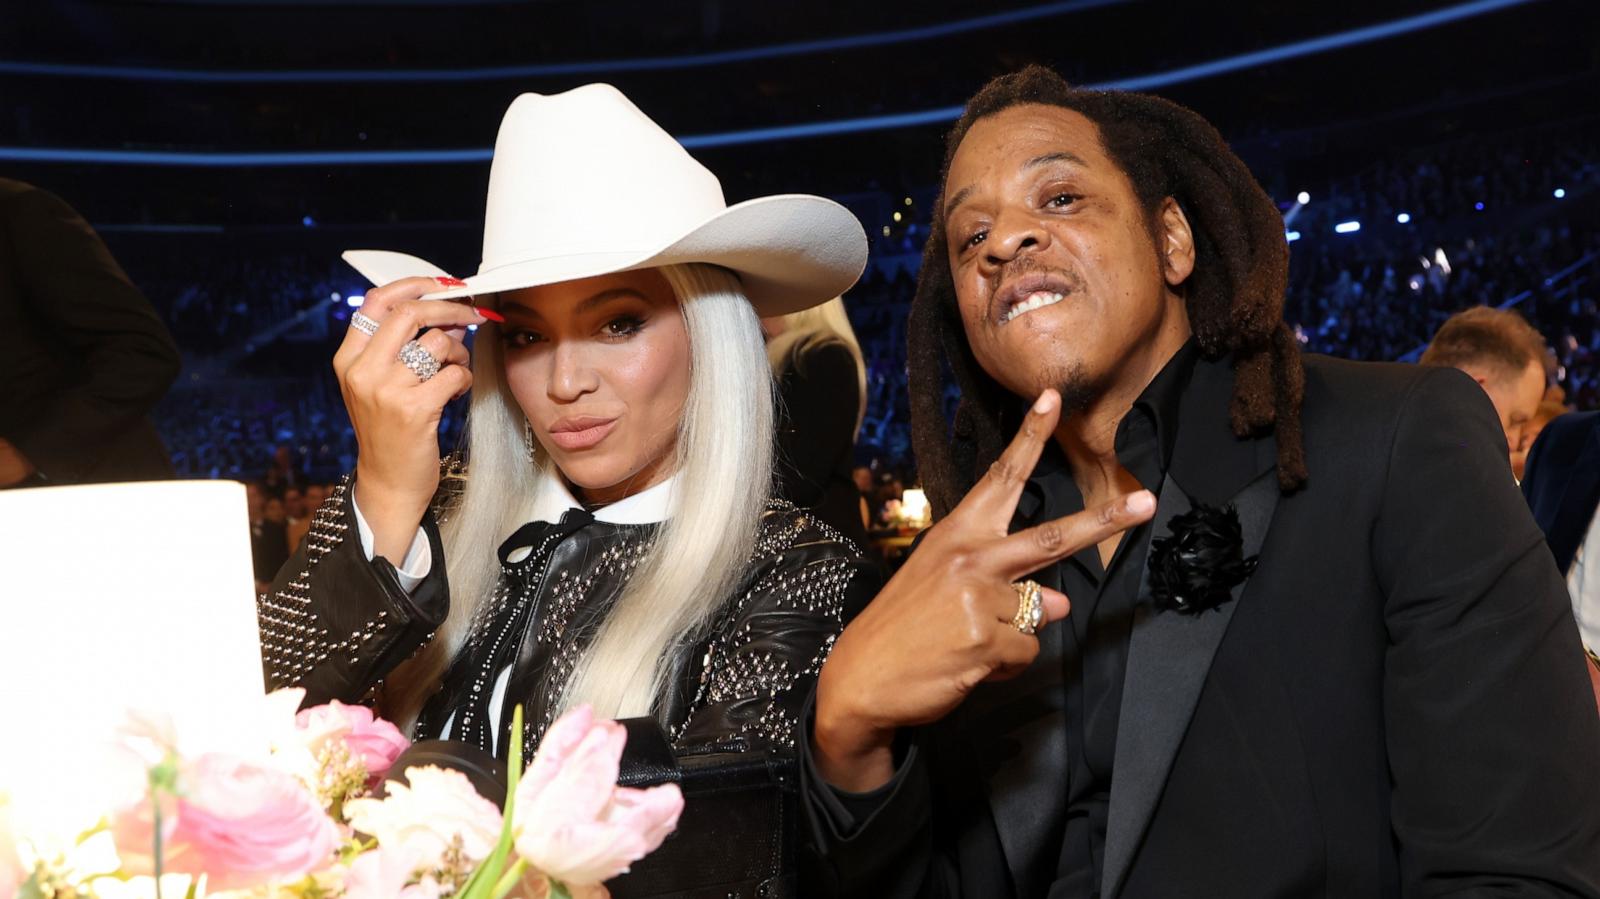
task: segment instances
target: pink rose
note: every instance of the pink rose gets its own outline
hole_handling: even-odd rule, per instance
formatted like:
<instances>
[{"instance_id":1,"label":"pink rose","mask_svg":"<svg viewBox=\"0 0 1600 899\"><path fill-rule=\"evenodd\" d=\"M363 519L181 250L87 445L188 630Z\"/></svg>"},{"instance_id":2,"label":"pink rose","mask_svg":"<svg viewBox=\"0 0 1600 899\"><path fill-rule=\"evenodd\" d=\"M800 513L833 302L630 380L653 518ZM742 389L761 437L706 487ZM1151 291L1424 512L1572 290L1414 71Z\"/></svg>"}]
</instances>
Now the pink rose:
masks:
<instances>
[{"instance_id":1,"label":"pink rose","mask_svg":"<svg viewBox=\"0 0 1600 899\"><path fill-rule=\"evenodd\" d=\"M182 796L178 800L165 869L174 873L207 874L213 891L260 885L269 881L294 881L331 863L340 841L339 831L303 783L283 771L220 754L206 754L180 774Z\"/></svg>"},{"instance_id":2,"label":"pink rose","mask_svg":"<svg viewBox=\"0 0 1600 899\"><path fill-rule=\"evenodd\" d=\"M350 706L334 700L327 704L300 711L295 718L297 729L321 739L343 739L352 757L362 761L368 773L368 783L374 785L382 781L397 757L409 746L409 742L394 724L375 716L371 709L361 706Z\"/></svg>"},{"instance_id":3,"label":"pink rose","mask_svg":"<svg viewBox=\"0 0 1600 899\"><path fill-rule=\"evenodd\" d=\"M549 730L519 786L515 798L515 845L518 853L532 865L557 880L578 887L592 886L627 871L632 863L655 850L675 828L683 806L682 792L673 783L641 790L616 786L620 759L626 739L626 730L614 721L595 721L590 708L582 705L562 716Z\"/></svg>"}]
</instances>

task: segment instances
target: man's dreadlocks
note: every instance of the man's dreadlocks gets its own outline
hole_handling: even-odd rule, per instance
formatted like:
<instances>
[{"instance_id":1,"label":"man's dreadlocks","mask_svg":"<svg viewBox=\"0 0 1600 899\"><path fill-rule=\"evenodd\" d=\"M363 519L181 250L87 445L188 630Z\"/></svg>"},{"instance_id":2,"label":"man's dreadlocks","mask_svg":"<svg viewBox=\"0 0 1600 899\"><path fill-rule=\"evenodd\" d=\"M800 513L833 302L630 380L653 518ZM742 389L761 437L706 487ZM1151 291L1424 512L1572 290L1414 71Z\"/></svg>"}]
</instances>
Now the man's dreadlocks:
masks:
<instances>
[{"instance_id":1,"label":"man's dreadlocks","mask_svg":"<svg viewBox=\"0 0 1600 899\"><path fill-rule=\"evenodd\" d=\"M1212 125L1188 108L1145 94L1073 88L1055 72L1037 65L991 80L970 102L947 139L941 185L961 140L976 121L1021 104L1044 104L1075 110L1096 124L1106 154L1129 178L1153 232L1162 200L1172 196L1188 218L1194 237L1196 264L1181 289L1197 346L1208 360L1232 354L1235 379L1230 415L1233 432L1241 437L1275 431L1279 485L1285 493L1299 488L1307 478L1300 423L1304 376L1297 341L1282 317L1289 255L1280 212ZM947 255L942 196L937 202L908 325L912 433L922 479L937 513L947 513L1005 448L1026 406L982 372L965 339ZM946 370L962 394L952 424L945 415Z\"/></svg>"}]
</instances>

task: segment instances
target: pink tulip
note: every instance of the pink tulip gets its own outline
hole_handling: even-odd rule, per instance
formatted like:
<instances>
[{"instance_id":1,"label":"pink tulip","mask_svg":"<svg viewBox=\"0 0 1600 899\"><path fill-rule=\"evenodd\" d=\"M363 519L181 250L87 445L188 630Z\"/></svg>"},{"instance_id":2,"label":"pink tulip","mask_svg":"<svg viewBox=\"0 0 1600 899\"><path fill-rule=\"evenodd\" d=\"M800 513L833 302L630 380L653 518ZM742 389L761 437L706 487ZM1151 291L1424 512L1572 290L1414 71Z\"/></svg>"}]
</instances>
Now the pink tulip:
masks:
<instances>
[{"instance_id":1,"label":"pink tulip","mask_svg":"<svg viewBox=\"0 0 1600 899\"><path fill-rule=\"evenodd\" d=\"M210 889L219 890L253 886L272 881L294 881L331 863L340 840L339 831L315 798L299 780L277 769L218 754L206 754L180 774L182 796L178 799L165 870L175 873L207 874Z\"/></svg>"},{"instance_id":2,"label":"pink tulip","mask_svg":"<svg viewBox=\"0 0 1600 899\"><path fill-rule=\"evenodd\" d=\"M350 706L335 700L327 704L300 711L294 721L299 730L322 739L334 738L343 739L352 757L362 760L368 773L368 784L376 784L383 780L396 758L410 745L394 724L375 716L371 709L361 706Z\"/></svg>"},{"instance_id":3,"label":"pink tulip","mask_svg":"<svg viewBox=\"0 0 1600 899\"><path fill-rule=\"evenodd\" d=\"M580 888L600 883L628 870L631 864L656 849L676 827L684 801L678 786L669 784L642 790L615 786L626 735L625 728L613 721L595 721L590 707L582 706L564 715L550 728L518 788L515 799L515 835L517 852L537 869L562 882Z\"/></svg>"}]
</instances>

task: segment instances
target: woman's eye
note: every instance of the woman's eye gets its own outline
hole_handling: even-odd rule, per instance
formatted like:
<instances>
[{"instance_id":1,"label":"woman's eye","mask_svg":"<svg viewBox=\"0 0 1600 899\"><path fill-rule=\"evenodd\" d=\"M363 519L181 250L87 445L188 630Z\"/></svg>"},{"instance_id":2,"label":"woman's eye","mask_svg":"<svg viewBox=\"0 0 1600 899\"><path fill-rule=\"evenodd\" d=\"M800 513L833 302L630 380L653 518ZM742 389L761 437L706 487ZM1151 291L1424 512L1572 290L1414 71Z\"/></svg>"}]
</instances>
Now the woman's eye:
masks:
<instances>
[{"instance_id":1,"label":"woman's eye","mask_svg":"<svg viewBox=\"0 0 1600 899\"><path fill-rule=\"evenodd\" d=\"M1047 205L1058 208L1063 208L1072 204L1079 197L1070 194L1062 193L1054 196L1050 199Z\"/></svg>"},{"instance_id":2,"label":"woman's eye","mask_svg":"<svg viewBox=\"0 0 1600 899\"><path fill-rule=\"evenodd\" d=\"M542 337L538 333L524 329L502 331L502 340L506 346L514 348L525 348L541 341Z\"/></svg>"},{"instance_id":3,"label":"woman's eye","mask_svg":"<svg viewBox=\"0 0 1600 899\"><path fill-rule=\"evenodd\" d=\"M623 337L630 336L636 333L643 327L644 321L640 318L632 316L623 316L612 320L604 326L604 331L607 336L616 337Z\"/></svg>"}]
</instances>

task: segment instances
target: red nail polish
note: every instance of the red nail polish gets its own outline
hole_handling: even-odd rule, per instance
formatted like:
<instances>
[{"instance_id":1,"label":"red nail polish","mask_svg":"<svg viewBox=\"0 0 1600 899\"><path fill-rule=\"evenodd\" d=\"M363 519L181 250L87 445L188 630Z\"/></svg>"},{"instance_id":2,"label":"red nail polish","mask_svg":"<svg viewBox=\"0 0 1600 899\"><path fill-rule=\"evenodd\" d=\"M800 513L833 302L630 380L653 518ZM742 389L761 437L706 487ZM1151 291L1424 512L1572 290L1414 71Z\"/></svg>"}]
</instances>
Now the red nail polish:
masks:
<instances>
[{"instance_id":1,"label":"red nail polish","mask_svg":"<svg viewBox=\"0 0 1600 899\"><path fill-rule=\"evenodd\" d=\"M451 288L467 286L465 281L451 277L438 277L435 279L440 285Z\"/></svg>"},{"instance_id":2,"label":"red nail polish","mask_svg":"<svg viewBox=\"0 0 1600 899\"><path fill-rule=\"evenodd\" d=\"M498 323L505 323L506 319L498 313L489 309L481 307L473 307L475 311L481 316L491 321Z\"/></svg>"}]
</instances>

